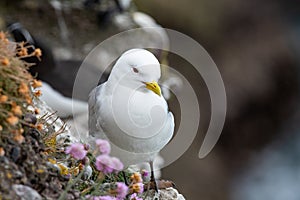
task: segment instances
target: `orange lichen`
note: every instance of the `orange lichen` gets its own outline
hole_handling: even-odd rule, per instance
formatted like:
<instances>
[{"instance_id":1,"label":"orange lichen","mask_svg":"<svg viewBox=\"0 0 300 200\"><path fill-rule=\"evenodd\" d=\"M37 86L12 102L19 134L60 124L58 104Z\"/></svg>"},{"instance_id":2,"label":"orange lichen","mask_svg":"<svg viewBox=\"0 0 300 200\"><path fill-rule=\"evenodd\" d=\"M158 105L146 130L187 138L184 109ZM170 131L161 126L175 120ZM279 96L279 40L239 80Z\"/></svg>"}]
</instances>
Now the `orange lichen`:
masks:
<instances>
[{"instance_id":1,"label":"orange lichen","mask_svg":"<svg viewBox=\"0 0 300 200\"><path fill-rule=\"evenodd\" d=\"M24 133L24 129L22 128L20 128L19 131L20 134Z\"/></svg>"},{"instance_id":2,"label":"orange lichen","mask_svg":"<svg viewBox=\"0 0 300 200\"><path fill-rule=\"evenodd\" d=\"M27 48L23 47L18 51L17 55L21 57L27 56L28 55L28 51Z\"/></svg>"},{"instance_id":3,"label":"orange lichen","mask_svg":"<svg viewBox=\"0 0 300 200\"><path fill-rule=\"evenodd\" d=\"M27 104L32 104L32 98L27 94L26 96L25 94L25 99Z\"/></svg>"},{"instance_id":4,"label":"orange lichen","mask_svg":"<svg viewBox=\"0 0 300 200\"><path fill-rule=\"evenodd\" d=\"M1 60L1 64L5 66L7 66L11 63L10 62L8 58L4 58Z\"/></svg>"},{"instance_id":5,"label":"orange lichen","mask_svg":"<svg viewBox=\"0 0 300 200\"><path fill-rule=\"evenodd\" d=\"M139 173L135 173L133 174L132 174L130 178L133 184L134 183L141 183L142 181L141 175Z\"/></svg>"},{"instance_id":6,"label":"orange lichen","mask_svg":"<svg viewBox=\"0 0 300 200\"><path fill-rule=\"evenodd\" d=\"M9 124L13 126L17 124L19 122L19 118L13 115L10 115L10 116L6 118L6 120Z\"/></svg>"},{"instance_id":7,"label":"orange lichen","mask_svg":"<svg viewBox=\"0 0 300 200\"><path fill-rule=\"evenodd\" d=\"M36 172L40 174L45 172L45 170L43 169L37 169Z\"/></svg>"},{"instance_id":8,"label":"orange lichen","mask_svg":"<svg viewBox=\"0 0 300 200\"><path fill-rule=\"evenodd\" d=\"M34 111L35 114L40 114L40 110L37 108L35 108Z\"/></svg>"},{"instance_id":9,"label":"orange lichen","mask_svg":"<svg viewBox=\"0 0 300 200\"><path fill-rule=\"evenodd\" d=\"M81 162L78 167L80 171L84 169L84 166Z\"/></svg>"},{"instance_id":10,"label":"orange lichen","mask_svg":"<svg viewBox=\"0 0 300 200\"><path fill-rule=\"evenodd\" d=\"M0 40L1 40L6 44L10 43L9 42L9 41L6 36L6 32L5 34L2 30L0 33Z\"/></svg>"},{"instance_id":11,"label":"orange lichen","mask_svg":"<svg viewBox=\"0 0 300 200\"><path fill-rule=\"evenodd\" d=\"M8 179L11 179L12 177L12 175L9 171L6 175Z\"/></svg>"},{"instance_id":12,"label":"orange lichen","mask_svg":"<svg viewBox=\"0 0 300 200\"><path fill-rule=\"evenodd\" d=\"M40 60L41 55L42 57L42 53L41 49L38 48L34 50L34 56L35 56Z\"/></svg>"},{"instance_id":13,"label":"orange lichen","mask_svg":"<svg viewBox=\"0 0 300 200\"><path fill-rule=\"evenodd\" d=\"M56 164L56 160L55 159L49 158L48 161L52 164Z\"/></svg>"},{"instance_id":14,"label":"orange lichen","mask_svg":"<svg viewBox=\"0 0 300 200\"><path fill-rule=\"evenodd\" d=\"M21 107L14 102L12 104L12 109L11 110L14 115L21 116L22 115L22 111Z\"/></svg>"},{"instance_id":15,"label":"orange lichen","mask_svg":"<svg viewBox=\"0 0 300 200\"><path fill-rule=\"evenodd\" d=\"M130 185L129 189L130 193L139 193L143 191L143 184L141 183L137 183Z\"/></svg>"},{"instance_id":16,"label":"orange lichen","mask_svg":"<svg viewBox=\"0 0 300 200\"><path fill-rule=\"evenodd\" d=\"M22 81L19 87L18 92L23 95L26 95L29 91L28 85L23 82Z\"/></svg>"},{"instance_id":17,"label":"orange lichen","mask_svg":"<svg viewBox=\"0 0 300 200\"><path fill-rule=\"evenodd\" d=\"M0 156L4 156L5 154L5 152L3 148L1 146L0 149Z\"/></svg>"},{"instance_id":18,"label":"orange lichen","mask_svg":"<svg viewBox=\"0 0 300 200\"><path fill-rule=\"evenodd\" d=\"M38 97L40 97L42 94L41 90L38 90L34 92L34 95Z\"/></svg>"},{"instance_id":19,"label":"orange lichen","mask_svg":"<svg viewBox=\"0 0 300 200\"><path fill-rule=\"evenodd\" d=\"M24 142L25 140L24 136L20 134L17 134L14 136L14 140L20 144Z\"/></svg>"},{"instance_id":20,"label":"orange lichen","mask_svg":"<svg viewBox=\"0 0 300 200\"><path fill-rule=\"evenodd\" d=\"M0 95L0 103L4 103L7 102L8 98L8 96L4 95Z\"/></svg>"},{"instance_id":21,"label":"orange lichen","mask_svg":"<svg viewBox=\"0 0 300 200\"><path fill-rule=\"evenodd\" d=\"M38 124L37 123L36 128L41 131L43 128L43 124Z\"/></svg>"},{"instance_id":22,"label":"orange lichen","mask_svg":"<svg viewBox=\"0 0 300 200\"><path fill-rule=\"evenodd\" d=\"M57 164L60 169L60 174L63 175L68 175L69 173L69 169L65 166L64 165L59 163L60 164Z\"/></svg>"},{"instance_id":23,"label":"orange lichen","mask_svg":"<svg viewBox=\"0 0 300 200\"><path fill-rule=\"evenodd\" d=\"M50 137L46 139L45 140L45 144L46 146L52 148L50 149L54 149L56 145L56 136L51 136L53 137Z\"/></svg>"},{"instance_id":24,"label":"orange lichen","mask_svg":"<svg viewBox=\"0 0 300 200\"><path fill-rule=\"evenodd\" d=\"M79 173L79 167L75 167L75 168L69 170L69 172L75 176L77 176Z\"/></svg>"},{"instance_id":25,"label":"orange lichen","mask_svg":"<svg viewBox=\"0 0 300 200\"><path fill-rule=\"evenodd\" d=\"M42 82L35 79L34 79L32 83L32 87L34 88L41 87L42 86Z\"/></svg>"},{"instance_id":26,"label":"orange lichen","mask_svg":"<svg viewBox=\"0 0 300 200\"><path fill-rule=\"evenodd\" d=\"M5 40L6 39L6 35L2 30L0 33L0 38L1 40Z\"/></svg>"}]
</instances>

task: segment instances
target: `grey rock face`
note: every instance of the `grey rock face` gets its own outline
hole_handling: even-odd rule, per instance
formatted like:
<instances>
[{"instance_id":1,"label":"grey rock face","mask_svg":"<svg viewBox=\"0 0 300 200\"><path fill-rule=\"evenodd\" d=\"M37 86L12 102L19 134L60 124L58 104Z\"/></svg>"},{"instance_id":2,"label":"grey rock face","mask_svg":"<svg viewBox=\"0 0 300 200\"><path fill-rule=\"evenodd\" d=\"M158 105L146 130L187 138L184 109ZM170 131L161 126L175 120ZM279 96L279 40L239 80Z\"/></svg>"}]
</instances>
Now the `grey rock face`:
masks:
<instances>
[{"instance_id":1,"label":"grey rock face","mask_svg":"<svg viewBox=\"0 0 300 200\"><path fill-rule=\"evenodd\" d=\"M15 193L19 196L21 200L42 200L42 198L38 193L38 192L30 187L23 185L20 184L16 184L12 186Z\"/></svg>"},{"instance_id":2,"label":"grey rock face","mask_svg":"<svg viewBox=\"0 0 300 200\"><path fill-rule=\"evenodd\" d=\"M151 200L155 199L160 200L185 200L185 199L182 194L181 194L175 189L171 187L172 188L162 189L164 190L159 190L159 192L157 195L153 190L149 192L149 195L144 199L147 200Z\"/></svg>"}]
</instances>

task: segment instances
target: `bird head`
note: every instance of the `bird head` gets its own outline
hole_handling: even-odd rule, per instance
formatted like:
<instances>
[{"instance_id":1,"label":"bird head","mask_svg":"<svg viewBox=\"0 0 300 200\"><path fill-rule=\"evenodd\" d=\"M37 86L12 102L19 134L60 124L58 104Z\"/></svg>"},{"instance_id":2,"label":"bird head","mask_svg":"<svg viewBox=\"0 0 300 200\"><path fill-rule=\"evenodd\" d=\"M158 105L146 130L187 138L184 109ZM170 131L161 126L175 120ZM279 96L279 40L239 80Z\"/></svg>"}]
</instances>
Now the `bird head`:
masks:
<instances>
[{"instance_id":1,"label":"bird head","mask_svg":"<svg viewBox=\"0 0 300 200\"><path fill-rule=\"evenodd\" d=\"M123 86L127 86L137 88L143 88L148 89L145 91L151 91L160 96L161 96L161 91L160 87L157 83L161 75L160 64L154 55L150 52L146 50L142 49L131 49L122 54L120 58L117 61L112 70L113 78L119 81Z\"/></svg>"}]
</instances>

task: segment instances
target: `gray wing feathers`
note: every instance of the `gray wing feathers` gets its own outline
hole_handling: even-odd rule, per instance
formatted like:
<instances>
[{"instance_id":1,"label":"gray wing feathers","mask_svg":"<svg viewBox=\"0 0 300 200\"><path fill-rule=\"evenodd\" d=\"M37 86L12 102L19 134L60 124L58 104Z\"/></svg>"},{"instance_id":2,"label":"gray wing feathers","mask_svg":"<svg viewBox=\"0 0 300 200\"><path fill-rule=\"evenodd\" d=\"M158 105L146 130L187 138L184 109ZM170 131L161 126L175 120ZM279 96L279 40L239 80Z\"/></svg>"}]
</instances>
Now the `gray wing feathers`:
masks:
<instances>
[{"instance_id":1,"label":"gray wing feathers","mask_svg":"<svg viewBox=\"0 0 300 200\"><path fill-rule=\"evenodd\" d=\"M169 122L170 123L169 127L169 131L167 131L171 134L169 134L169 138L167 143L172 139L174 132L175 126L174 117L172 112L168 112Z\"/></svg>"},{"instance_id":2,"label":"gray wing feathers","mask_svg":"<svg viewBox=\"0 0 300 200\"><path fill-rule=\"evenodd\" d=\"M99 87L94 88L91 92L89 96L88 102L89 108L89 118L88 122L89 130L89 134L93 136L96 134L97 130L96 123L97 125L97 120L96 113L98 109L96 102L96 98L99 93L101 89L101 85L97 86Z\"/></svg>"}]
</instances>

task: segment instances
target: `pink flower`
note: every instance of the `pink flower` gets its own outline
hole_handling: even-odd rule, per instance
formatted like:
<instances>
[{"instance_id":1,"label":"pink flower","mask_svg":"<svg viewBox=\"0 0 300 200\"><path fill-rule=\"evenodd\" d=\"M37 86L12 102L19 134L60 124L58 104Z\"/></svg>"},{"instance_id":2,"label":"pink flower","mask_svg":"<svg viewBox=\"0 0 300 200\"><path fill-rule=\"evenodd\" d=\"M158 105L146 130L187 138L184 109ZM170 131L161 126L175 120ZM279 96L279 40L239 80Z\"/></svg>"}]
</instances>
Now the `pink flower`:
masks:
<instances>
[{"instance_id":1,"label":"pink flower","mask_svg":"<svg viewBox=\"0 0 300 200\"><path fill-rule=\"evenodd\" d=\"M117 174L119 171L122 171L124 167L123 163L117 158L116 157L112 157L111 160L113 168Z\"/></svg>"},{"instance_id":2,"label":"pink flower","mask_svg":"<svg viewBox=\"0 0 300 200\"><path fill-rule=\"evenodd\" d=\"M98 170L106 174L114 172L116 173L122 170L123 169L123 165L121 161L117 158L113 157L108 156L110 155L103 154L101 155L99 155L96 159L95 165L97 170Z\"/></svg>"},{"instance_id":3,"label":"pink flower","mask_svg":"<svg viewBox=\"0 0 300 200\"><path fill-rule=\"evenodd\" d=\"M99 196L98 199L101 200L118 200L114 197L110 196Z\"/></svg>"},{"instance_id":4,"label":"pink flower","mask_svg":"<svg viewBox=\"0 0 300 200\"><path fill-rule=\"evenodd\" d=\"M141 174L143 178L147 178L149 176L149 172L145 170L142 170Z\"/></svg>"},{"instance_id":5,"label":"pink flower","mask_svg":"<svg viewBox=\"0 0 300 200\"><path fill-rule=\"evenodd\" d=\"M90 200L118 200L114 197L110 196L92 196L88 195L84 197Z\"/></svg>"},{"instance_id":6,"label":"pink flower","mask_svg":"<svg viewBox=\"0 0 300 200\"><path fill-rule=\"evenodd\" d=\"M96 144L99 149L100 153L105 154L109 154L111 150L111 148L109 142L107 140L97 139L96 142Z\"/></svg>"},{"instance_id":7,"label":"pink flower","mask_svg":"<svg viewBox=\"0 0 300 200\"><path fill-rule=\"evenodd\" d=\"M105 154L101 155L99 155L96 159L95 165L97 170L98 170L104 173L105 174L112 173L113 171L111 159L111 157Z\"/></svg>"},{"instance_id":8,"label":"pink flower","mask_svg":"<svg viewBox=\"0 0 300 200\"><path fill-rule=\"evenodd\" d=\"M144 200L142 198L138 197L136 193L135 193L130 196L130 200Z\"/></svg>"},{"instance_id":9,"label":"pink flower","mask_svg":"<svg viewBox=\"0 0 300 200\"><path fill-rule=\"evenodd\" d=\"M144 189L144 184L142 183L136 183L139 185L140 189L139 193L143 193Z\"/></svg>"},{"instance_id":10,"label":"pink flower","mask_svg":"<svg viewBox=\"0 0 300 200\"><path fill-rule=\"evenodd\" d=\"M117 184L117 190L116 188L117 196L115 196L119 199L125 199L126 196L128 192L128 188L125 183L119 182Z\"/></svg>"},{"instance_id":11,"label":"pink flower","mask_svg":"<svg viewBox=\"0 0 300 200\"><path fill-rule=\"evenodd\" d=\"M75 143L73 144L72 144L66 148L65 153L67 154L71 154L71 156L72 156L76 159L81 160L86 156L87 152L85 149L83 144L79 143Z\"/></svg>"}]
</instances>

